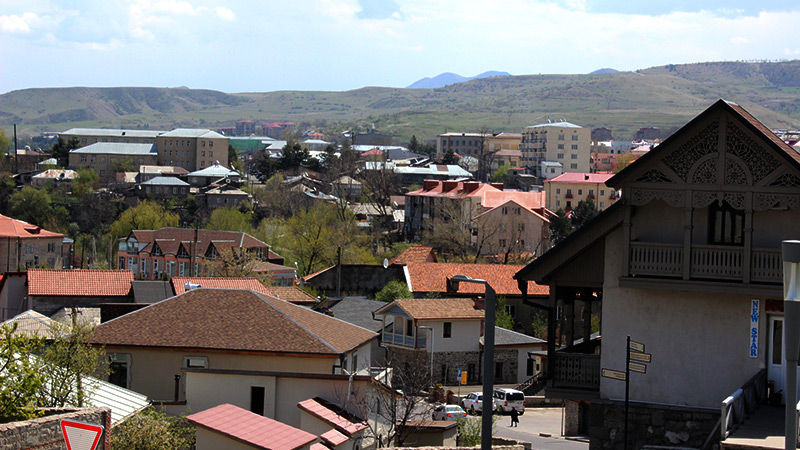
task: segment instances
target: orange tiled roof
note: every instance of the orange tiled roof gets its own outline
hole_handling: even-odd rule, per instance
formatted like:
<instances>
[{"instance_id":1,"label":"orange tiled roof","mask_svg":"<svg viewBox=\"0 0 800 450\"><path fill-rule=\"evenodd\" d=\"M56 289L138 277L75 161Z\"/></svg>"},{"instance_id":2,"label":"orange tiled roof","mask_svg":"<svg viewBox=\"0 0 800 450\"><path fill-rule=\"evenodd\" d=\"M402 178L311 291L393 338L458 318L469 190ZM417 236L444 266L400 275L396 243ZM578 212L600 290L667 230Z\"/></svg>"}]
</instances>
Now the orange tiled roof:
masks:
<instances>
[{"instance_id":1,"label":"orange tiled roof","mask_svg":"<svg viewBox=\"0 0 800 450\"><path fill-rule=\"evenodd\" d=\"M483 319L485 314L483 309L476 309L473 300L468 298L445 298L429 299L399 299L394 301L393 304L399 307L414 319L424 320L437 319ZM388 306L381 308L381 310L386 310Z\"/></svg>"},{"instance_id":2,"label":"orange tiled roof","mask_svg":"<svg viewBox=\"0 0 800 450\"><path fill-rule=\"evenodd\" d=\"M0 237L4 237L19 238L23 239L28 238L63 238L64 234L48 231L38 226L6 216L0 215Z\"/></svg>"},{"instance_id":3,"label":"orange tiled roof","mask_svg":"<svg viewBox=\"0 0 800 450\"><path fill-rule=\"evenodd\" d=\"M29 269L27 273L28 283L28 294L36 296L128 296L132 288L133 272L129 270L65 270Z\"/></svg>"},{"instance_id":4,"label":"orange tiled roof","mask_svg":"<svg viewBox=\"0 0 800 450\"><path fill-rule=\"evenodd\" d=\"M375 333L339 320L264 294L248 290L199 288L189 291L101 324L94 331L91 342L108 346L209 349L214 350L334 356L353 350L376 337Z\"/></svg>"},{"instance_id":5,"label":"orange tiled roof","mask_svg":"<svg viewBox=\"0 0 800 450\"><path fill-rule=\"evenodd\" d=\"M272 291L264 286L258 279L249 277L240 277L236 278L228 277L173 277L171 280L173 290L176 295L186 292L185 286L187 283L198 284L203 288L222 289L249 289L269 295L273 295Z\"/></svg>"},{"instance_id":6,"label":"orange tiled roof","mask_svg":"<svg viewBox=\"0 0 800 450\"><path fill-rule=\"evenodd\" d=\"M432 247L430 247L419 245L415 245L403 251L390 261L390 264L402 265L411 263L436 262L437 259Z\"/></svg>"},{"instance_id":7,"label":"orange tiled roof","mask_svg":"<svg viewBox=\"0 0 800 450\"><path fill-rule=\"evenodd\" d=\"M456 275L466 275L473 278L486 280L499 295L509 295L518 296L522 295L517 283L513 276L525 266L521 265L480 264L438 263L413 263L407 265L409 280L409 285L412 292L419 293L431 292L436 293L447 293L447 280ZM472 283L459 283L459 289L456 294L482 294L485 290L483 285ZM533 282L528 282L528 295L545 296L549 294L549 287L538 285Z\"/></svg>"},{"instance_id":8,"label":"orange tiled roof","mask_svg":"<svg viewBox=\"0 0 800 450\"><path fill-rule=\"evenodd\" d=\"M504 190L502 191L496 190L494 191L486 191L481 201L481 207L486 208L494 208L510 201L514 201L526 208L531 209L541 208L545 206L545 192L532 192L510 191Z\"/></svg>"}]
</instances>

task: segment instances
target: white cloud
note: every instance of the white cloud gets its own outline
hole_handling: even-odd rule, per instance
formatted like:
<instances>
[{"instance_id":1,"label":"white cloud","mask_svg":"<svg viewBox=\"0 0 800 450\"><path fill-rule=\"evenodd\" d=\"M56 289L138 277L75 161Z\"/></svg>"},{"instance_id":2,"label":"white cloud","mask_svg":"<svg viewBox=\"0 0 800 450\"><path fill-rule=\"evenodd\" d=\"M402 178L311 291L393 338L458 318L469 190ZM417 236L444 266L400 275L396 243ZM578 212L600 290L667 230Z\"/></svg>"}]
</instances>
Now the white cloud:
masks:
<instances>
[{"instance_id":1,"label":"white cloud","mask_svg":"<svg viewBox=\"0 0 800 450\"><path fill-rule=\"evenodd\" d=\"M27 12L21 15L6 15L0 16L0 31L10 33L19 33L26 34L31 32L31 25L40 21L39 15L31 12Z\"/></svg>"},{"instance_id":2,"label":"white cloud","mask_svg":"<svg viewBox=\"0 0 800 450\"><path fill-rule=\"evenodd\" d=\"M236 19L236 14L231 10L227 8L220 6L216 8L216 12L219 18L224 19L222 20L232 21Z\"/></svg>"}]
</instances>

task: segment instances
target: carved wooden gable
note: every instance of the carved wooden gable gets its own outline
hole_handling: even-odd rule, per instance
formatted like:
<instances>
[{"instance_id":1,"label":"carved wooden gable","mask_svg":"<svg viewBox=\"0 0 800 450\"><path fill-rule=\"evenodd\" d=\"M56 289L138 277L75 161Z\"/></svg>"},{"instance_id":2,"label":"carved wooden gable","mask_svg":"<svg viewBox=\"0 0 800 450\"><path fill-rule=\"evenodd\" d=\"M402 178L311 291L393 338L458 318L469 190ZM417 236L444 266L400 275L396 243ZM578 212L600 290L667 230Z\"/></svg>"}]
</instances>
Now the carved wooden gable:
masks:
<instances>
[{"instance_id":1,"label":"carved wooden gable","mask_svg":"<svg viewBox=\"0 0 800 450\"><path fill-rule=\"evenodd\" d=\"M783 148L762 131L763 126L750 116L744 116L725 102L719 101L631 167L631 173L617 180L611 179L609 184L622 189L633 205L642 205L659 198L671 206L703 208L715 201L726 201L735 208L743 210L746 206L748 193L752 193L752 208L758 210L768 209L777 206L788 206L800 210L800 165L781 152L794 151L789 147Z\"/></svg>"}]
</instances>

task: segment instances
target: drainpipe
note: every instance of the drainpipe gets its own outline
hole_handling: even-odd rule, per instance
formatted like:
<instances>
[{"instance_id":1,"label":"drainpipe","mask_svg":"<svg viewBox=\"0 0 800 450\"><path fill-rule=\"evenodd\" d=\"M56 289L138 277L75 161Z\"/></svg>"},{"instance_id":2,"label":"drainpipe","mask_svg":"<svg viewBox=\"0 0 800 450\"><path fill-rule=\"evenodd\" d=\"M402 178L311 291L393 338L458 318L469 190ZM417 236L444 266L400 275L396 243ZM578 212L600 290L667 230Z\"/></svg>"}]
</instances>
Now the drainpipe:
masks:
<instances>
[{"instance_id":1,"label":"drainpipe","mask_svg":"<svg viewBox=\"0 0 800 450\"><path fill-rule=\"evenodd\" d=\"M177 374L175 375L174 376L174 401L178 403L180 396L180 385L181 375Z\"/></svg>"}]
</instances>

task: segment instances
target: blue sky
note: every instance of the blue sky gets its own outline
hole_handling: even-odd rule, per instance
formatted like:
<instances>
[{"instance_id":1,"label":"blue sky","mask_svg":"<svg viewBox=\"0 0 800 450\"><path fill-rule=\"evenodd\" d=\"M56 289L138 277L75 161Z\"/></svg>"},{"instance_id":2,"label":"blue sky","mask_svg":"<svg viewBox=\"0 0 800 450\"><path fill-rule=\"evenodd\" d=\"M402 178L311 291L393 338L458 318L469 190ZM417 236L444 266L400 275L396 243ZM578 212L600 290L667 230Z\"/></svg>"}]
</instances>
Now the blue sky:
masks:
<instances>
[{"instance_id":1,"label":"blue sky","mask_svg":"<svg viewBox=\"0 0 800 450\"><path fill-rule=\"evenodd\" d=\"M491 69L515 74L579 74L607 67L619 70L635 70L659 65L712 61L800 59L800 1L715 1L523 0L322 0L262 1L180 0L0 0L0 93L25 88L79 86L140 86L205 88L229 92L292 90L347 90L367 86L404 87L421 78L451 72L470 77Z\"/></svg>"}]
</instances>

